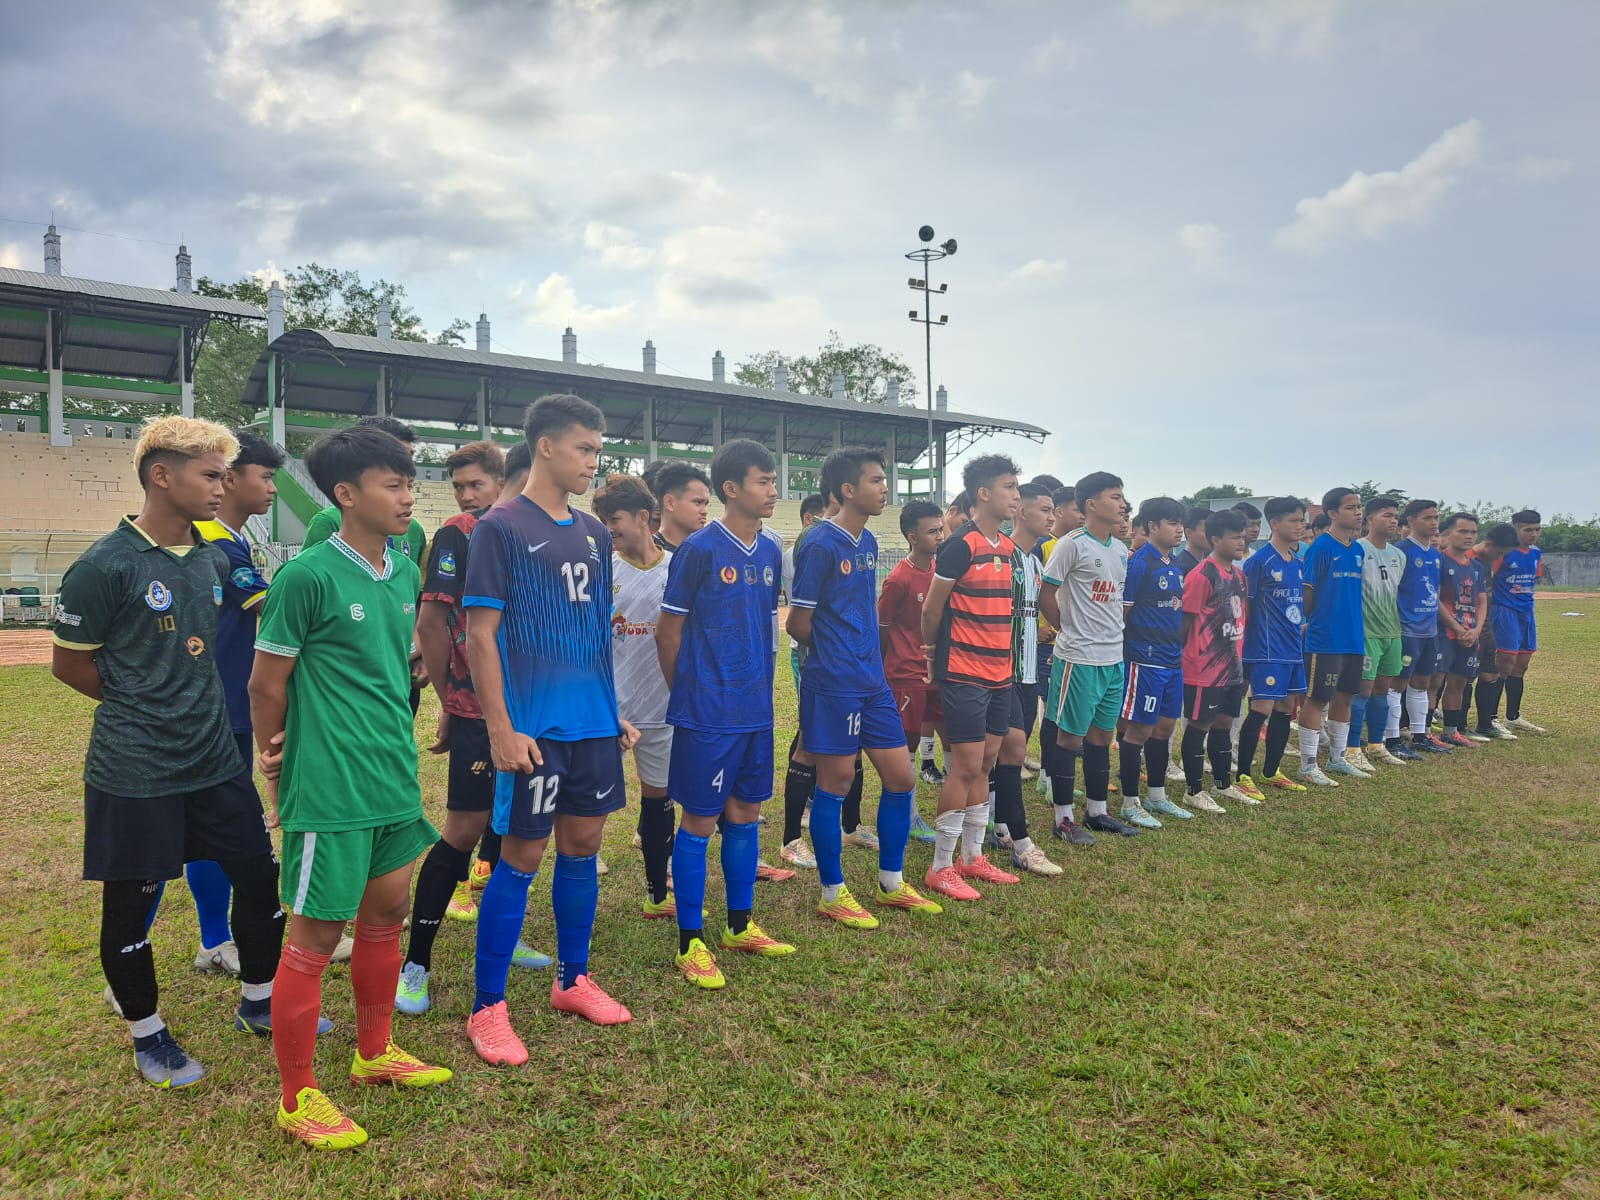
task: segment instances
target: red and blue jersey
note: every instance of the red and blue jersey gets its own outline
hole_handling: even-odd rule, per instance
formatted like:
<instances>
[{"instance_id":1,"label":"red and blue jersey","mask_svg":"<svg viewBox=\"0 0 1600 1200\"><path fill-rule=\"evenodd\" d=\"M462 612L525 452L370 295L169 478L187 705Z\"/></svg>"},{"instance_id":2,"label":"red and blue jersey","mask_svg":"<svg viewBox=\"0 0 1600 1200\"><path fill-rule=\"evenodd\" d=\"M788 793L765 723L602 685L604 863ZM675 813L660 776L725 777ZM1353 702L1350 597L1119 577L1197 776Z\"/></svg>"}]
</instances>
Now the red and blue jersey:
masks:
<instances>
[{"instance_id":1,"label":"red and blue jersey","mask_svg":"<svg viewBox=\"0 0 1600 1200\"><path fill-rule=\"evenodd\" d=\"M1284 557L1270 541L1252 553L1243 566L1249 602L1249 616L1243 647L1243 662L1248 663L1298 663L1304 654L1304 603L1301 559L1297 556Z\"/></svg>"},{"instance_id":2,"label":"red and blue jersey","mask_svg":"<svg viewBox=\"0 0 1600 1200\"><path fill-rule=\"evenodd\" d=\"M1536 546L1525 548L1520 547L1507 551L1495 570L1493 578L1493 604L1502 609L1521 612L1532 612L1535 590L1542 573L1542 551Z\"/></svg>"},{"instance_id":3,"label":"red and blue jersey","mask_svg":"<svg viewBox=\"0 0 1600 1200\"><path fill-rule=\"evenodd\" d=\"M1308 620L1305 647L1308 652L1328 654L1365 654L1365 630L1362 605L1364 552L1358 540L1346 544L1325 530L1314 541L1302 561L1303 586L1313 590L1313 607Z\"/></svg>"},{"instance_id":4,"label":"red and blue jersey","mask_svg":"<svg viewBox=\"0 0 1600 1200\"><path fill-rule=\"evenodd\" d=\"M1441 560L1440 607L1439 635L1454 640L1457 636L1455 631L1443 621L1444 612L1449 611L1463 628L1471 630L1477 623L1476 602L1487 586L1483 565L1474 559L1457 559L1445 552Z\"/></svg>"},{"instance_id":5,"label":"red and blue jersey","mask_svg":"<svg viewBox=\"0 0 1600 1200\"><path fill-rule=\"evenodd\" d=\"M874 694L884 688L885 676L880 649L876 600L876 572L878 548L874 535L864 528L858 539L832 520L817 521L796 554L790 605L812 611L812 642L802 670L801 686L809 692L853 697Z\"/></svg>"},{"instance_id":6,"label":"red and blue jersey","mask_svg":"<svg viewBox=\"0 0 1600 1200\"><path fill-rule=\"evenodd\" d=\"M1123 653L1124 661L1145 665L1172 668L1180 667L1183 648L1182 625L1184 573L1176 558L1164 558L1152 542L1147 542L1128 559L1124 593L1125 611Z\"/></svg>"},{"instance_id":7,"label":"red and blue jersey","mask_svg":"<svg viewBox=\"0 0 1600 1200\"><path fill-rule=\"evenodd\" d=\"M1403 635L1411 637L1427 638L1437 635L1441 562L1440 552L1435 547L1427 546L1408 536L1400 545L1405 554L1405 562L1399 584L1397 597L1401 618Z\"/></svg>"}]
</instances>

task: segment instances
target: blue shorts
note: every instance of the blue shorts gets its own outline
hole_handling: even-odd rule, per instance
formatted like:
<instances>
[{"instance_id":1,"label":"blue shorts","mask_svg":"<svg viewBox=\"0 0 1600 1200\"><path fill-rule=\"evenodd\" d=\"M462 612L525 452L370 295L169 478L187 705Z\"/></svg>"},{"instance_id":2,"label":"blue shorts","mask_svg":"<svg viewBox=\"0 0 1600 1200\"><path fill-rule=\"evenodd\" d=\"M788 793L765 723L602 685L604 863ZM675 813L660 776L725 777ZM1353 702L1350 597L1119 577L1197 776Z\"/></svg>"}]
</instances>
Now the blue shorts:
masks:
<instances>
[{"instance_id":1,"label":"blue shorts","mask_svg":"<svg viewBox=\"0 0 1600 1200\"><path fill-rule=\"evenodd\" d=\"M1280 663L1246 663L1245 667L1251 700L1286 700L1289 696L1303 694L1308 691L1304 662Z\"/></svg>"},{"instance_id":2,"label":"blue shorts","mask_svg":"<svg viewBox=\"0 0 1600 1200\"><path fill-rule=\"evenodd\" d=\"M532 840L549 838L557 813L598 818L623 808L626 800L621 749L616 736L566 742L542 738L537 740L544 762L533 774L497 772L492 822L496 833Z\"/></svg>"},{"instance_id":3,"label":"blue shorts","mask_svg":"<svg viewBox=\"0 0 1600 1200\"><path fill-rule=\"evenodd\" d=\"M1163 719L1175 719L1181 715L1183 707L1183 685L1181 667L1164 667L1128 662L1125 666L1125 680L1121 719L1140 725L1154 725Z\"/></svg>"},{"instance_id":4,"label":"blue shorts","mask_svg":"<svg viewBox=\"0 0 1600 1200\"><path fill-rule=\"evenodd\" d=\"M1534 652L1537 648L1537 637L1534 613L1493 605L1491 612L1494 643L1498 652L1517 654Z\"/></svg>"},{"instance_id":5,"label":"blue shorts","mask_svg":"<svg viewBox=\"0 0 1600 1200\"><path fill-rule=\"evenodd\" d=\"M1397 678L1408 679L1414 676L1425 677L1431 676L1435 671L1438 655L1437 638L1433 636L1421 637L1402 635L1402 646L1401 670Z\"/></svg>"},{"instance_id":6,"label":"blue shorts","mask_svg":"<svg viewBox=\"0 0 1600 1200\"><path fill-rule=\"evenodd\" d=\"M741 732L715 732L677 726L674 731L669 771L669 793L689 814L714 817L723 813L728 797L757 805L772 797L774 774L773 730L769 729ZM904 734L895 715L896 744L903 744Z\"/></svg>"},{"instance_id":7,"label":"blue shorts","mask_svg":"<svg viewBox=\"0 0 1600 1200\"><path fill-rule=\"evenodd\" d=\"M893 694L886 683L876 692L864 697L826 694L802 688L799 697L799 720L804 748L808 753L834 756L855 756L862 748L883 749L904 747L907 735Z\"/></svg>"},{"instance_id":8,"label":"blue shorts","mask_svg":"<svg viewBox=\"0 0 1600 1200\"><path fill-rule=\"evenodd\" d=\"M1463 677L1469 680L1476 678L1479 673L1479 649L1477 645L1465 646L1458 641L1441 637L1438 641L1440 649L1440 664L1436 670L1445 674Z\"/></svg>"}]
</instances>

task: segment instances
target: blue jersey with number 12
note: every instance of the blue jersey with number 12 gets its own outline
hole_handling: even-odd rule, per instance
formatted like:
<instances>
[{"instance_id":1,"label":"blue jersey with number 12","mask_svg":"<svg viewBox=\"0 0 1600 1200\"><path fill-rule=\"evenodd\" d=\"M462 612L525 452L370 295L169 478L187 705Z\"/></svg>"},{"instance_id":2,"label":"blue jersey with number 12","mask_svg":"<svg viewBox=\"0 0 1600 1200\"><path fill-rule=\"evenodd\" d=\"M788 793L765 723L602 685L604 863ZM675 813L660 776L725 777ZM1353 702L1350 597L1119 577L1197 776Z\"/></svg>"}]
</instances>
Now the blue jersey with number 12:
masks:
<instances>
[{"instance_id":1,"label":"blue jersey with number 12","mask_svg":"<svg viewBox=\"0 0 1600 1200\"><path fill-rule=\"evenodd\" d=\"M823 694L856 697L875 694L885 687L876 608L876 572L878 548L874 535L866 528L857 539L832 520L824 520L814 525L796 555L794 583L790 599L791 606L813 610L811 651L806 658L801 679L803 689Z\"/></svg>"}]
</instances>

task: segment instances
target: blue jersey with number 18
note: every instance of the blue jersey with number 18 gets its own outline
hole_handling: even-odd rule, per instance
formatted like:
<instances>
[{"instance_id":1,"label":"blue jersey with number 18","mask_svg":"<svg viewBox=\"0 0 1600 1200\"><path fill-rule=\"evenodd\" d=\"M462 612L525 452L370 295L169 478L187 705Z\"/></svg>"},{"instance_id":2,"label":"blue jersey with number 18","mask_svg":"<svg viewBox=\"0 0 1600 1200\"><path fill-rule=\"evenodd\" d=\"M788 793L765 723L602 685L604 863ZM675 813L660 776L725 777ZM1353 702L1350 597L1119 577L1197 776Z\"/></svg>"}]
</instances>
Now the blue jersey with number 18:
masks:
<instances>
[{"instance_id":1,"label":"blue jersey with number 18","mask_svg":"<svg viewBox=\"0 0 1600 1200\"><path fill-rule=\"evenodd\" d=\"M530 737L567 741L613 736L620 732L611 653L612 580L610 536L604 525L590 514L570 509L566 521L558 521L520 494L486 513L474 529L462 603L464 608L494 608L502 613L497 635L504 699L514 730Z\"/></svg>"}]
</instances>

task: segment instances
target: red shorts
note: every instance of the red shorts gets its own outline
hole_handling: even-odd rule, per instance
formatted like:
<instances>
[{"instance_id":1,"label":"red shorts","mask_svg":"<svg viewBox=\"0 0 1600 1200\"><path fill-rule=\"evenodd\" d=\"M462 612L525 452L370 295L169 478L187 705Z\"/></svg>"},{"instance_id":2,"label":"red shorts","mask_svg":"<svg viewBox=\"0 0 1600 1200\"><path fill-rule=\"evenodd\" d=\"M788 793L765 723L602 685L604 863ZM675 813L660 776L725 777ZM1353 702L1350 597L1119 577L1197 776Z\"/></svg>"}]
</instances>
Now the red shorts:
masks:
<instances>
[{"instance_id":1,"label":"red shorts","mask_svg":"<svg viewBox=\"0 0 1600 1200\"><path fill-rule=\"evenodd\" d=\"M931 685L919 681L910 683L891 681L890 685L896 705L901 715L902 726L910 739L919 738L924 724L943 725L944 716L937 685Z\"/></svg>"}]
</instances>

